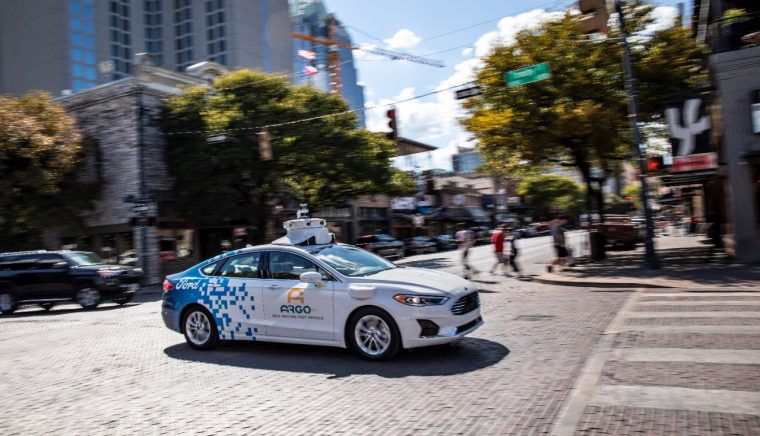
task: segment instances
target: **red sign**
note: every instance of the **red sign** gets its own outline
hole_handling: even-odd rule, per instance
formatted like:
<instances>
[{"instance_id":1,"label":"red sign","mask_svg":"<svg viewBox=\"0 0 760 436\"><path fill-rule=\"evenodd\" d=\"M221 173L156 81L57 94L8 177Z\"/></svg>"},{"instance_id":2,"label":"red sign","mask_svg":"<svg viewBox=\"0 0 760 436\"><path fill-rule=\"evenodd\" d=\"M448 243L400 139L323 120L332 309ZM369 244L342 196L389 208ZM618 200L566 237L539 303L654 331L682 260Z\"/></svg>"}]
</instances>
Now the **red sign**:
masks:
<instances>
[{"instance_id":1,"label":"red sign","mask_svg":"<svg viewBox=\"0 0 760 436\"><path fill-rule=\"evenodd\" d=\"M671 169L672 172L681 172L711 169L717 168L717 154L713 152L711 153L696 154L681 156L674 156Z\"/></svg>"}]
</instances>

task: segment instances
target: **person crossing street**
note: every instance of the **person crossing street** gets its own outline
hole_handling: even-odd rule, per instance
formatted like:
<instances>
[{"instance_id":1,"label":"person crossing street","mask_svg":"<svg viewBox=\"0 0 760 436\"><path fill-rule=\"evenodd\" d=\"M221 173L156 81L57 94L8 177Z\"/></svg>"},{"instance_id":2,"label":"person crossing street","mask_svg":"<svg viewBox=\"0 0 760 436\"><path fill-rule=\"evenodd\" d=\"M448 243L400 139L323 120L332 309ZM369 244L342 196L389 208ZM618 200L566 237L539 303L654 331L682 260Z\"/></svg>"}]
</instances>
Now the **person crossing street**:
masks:
<instances>
[{"instance_id":1,"label":"person crossing street","mask_svg":"<svg viewBox=\"0 0 760 436\"><path fill-rule=\"evenodd\" d=\"M458 224L458 230L455 236L456 241L459 243L459 248L461 251L461 260L464 271L464 278L469 279L474 275L478 274L480 272L469 264L469 260L468 258L470 249L475 245L476 239L475 233L471 230L467 229L463 223Z\"/></svg>"}]
</instances>

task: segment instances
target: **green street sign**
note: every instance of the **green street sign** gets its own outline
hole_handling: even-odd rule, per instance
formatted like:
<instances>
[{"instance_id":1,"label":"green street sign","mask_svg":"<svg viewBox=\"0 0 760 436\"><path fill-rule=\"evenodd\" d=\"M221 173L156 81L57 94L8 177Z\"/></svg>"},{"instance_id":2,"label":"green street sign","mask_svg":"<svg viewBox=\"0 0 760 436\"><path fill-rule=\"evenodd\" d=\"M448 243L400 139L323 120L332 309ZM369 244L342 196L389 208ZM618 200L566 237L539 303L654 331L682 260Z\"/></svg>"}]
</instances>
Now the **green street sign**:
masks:
<instances>
[{"instance_id":1,"label":"green street sign","mask_svg":"<svg viewBox=\"0 0 760 436\"><path fill-rule=\"evenodd\" d=\"M506 72L504 76L504 80L509 87L515 87L534 82L550 78L551 74L549 64L548 62L538 64L519 69Z\"/></svg>"}]
</instances>

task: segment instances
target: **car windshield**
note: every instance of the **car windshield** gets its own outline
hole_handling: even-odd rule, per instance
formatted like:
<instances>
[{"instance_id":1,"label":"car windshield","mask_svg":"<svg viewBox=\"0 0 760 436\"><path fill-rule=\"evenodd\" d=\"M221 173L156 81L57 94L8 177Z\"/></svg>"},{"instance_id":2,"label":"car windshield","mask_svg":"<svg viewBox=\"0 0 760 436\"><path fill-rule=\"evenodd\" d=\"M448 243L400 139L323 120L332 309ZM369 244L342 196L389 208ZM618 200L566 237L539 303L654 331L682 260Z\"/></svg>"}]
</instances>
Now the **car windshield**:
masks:
<instances>
[{"instance_id":1,"label":"car windshield","mask_svg":"<svg viewBox=\"0 0 760 436\"><path fill-rule=\"evenodd\" d=\"M333 245L313 251L312 254L332 267L342 274L351 277L366 276L397 267L397 266L378 256L366 251L350 246L341 246Z\"/></svg>"},{"instance_id":2,"label":"car windshield","mask_svg":"<svg viewBox=\"0 0 760 436\"><path fill-rule=\"evenodd\" d=\"M64 258L69 262L77 266L83 266L103 264L103 260L97 255L95 253L87 252L76 252L72 253L67 253L63 254Z\"/></svg>"}]
</instances>

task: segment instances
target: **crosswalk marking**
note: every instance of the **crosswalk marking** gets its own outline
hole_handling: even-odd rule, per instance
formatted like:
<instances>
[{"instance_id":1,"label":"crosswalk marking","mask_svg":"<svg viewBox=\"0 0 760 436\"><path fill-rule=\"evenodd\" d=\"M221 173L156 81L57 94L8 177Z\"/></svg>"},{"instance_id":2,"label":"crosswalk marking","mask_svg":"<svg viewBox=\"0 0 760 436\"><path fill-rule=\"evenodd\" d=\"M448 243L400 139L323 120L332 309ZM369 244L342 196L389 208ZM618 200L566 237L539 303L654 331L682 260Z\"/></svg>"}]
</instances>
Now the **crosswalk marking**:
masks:
<instances>
[{"instance_id":1,"label":"crosswalk marking","mask_svg":"<svg viewBox=\"0 0 760 436\"><path fill-rule=\"evenodd\" d=\"M629 349L616 349L610 354L614 359L631 362L681 362L735 364L752 365L760 364L760 350L709 349L654 348L633 348Z\"/></svg>"},{"instance_id":2,"label":"crosswalk marking","mask_svg":"<svg viewBox=\"0 0 760 436\"><path fill-rule=\"evenodd\" d=\"M637 304L641 306L651 305L655 306L660 305L686 306L695 305L709 306L716 305L714 306L728 305L751 306L760 306L760 301L732 300L710 301L703 301L680 300L676 301L670 300L659 300L653 301L641 301Z\"/></svg>"},{"instance_id":3,"label":"crosswalk marking","mask_svg":"<svg viewBox=\"0 0 760 436\"><path fill-rule=\"evenodd\" d=\"M726 311L722 312L718 311L719 312L629 312L626 314L627 318L760 318L760 311L734 312L730 312Z\"/></svg>"},{"instance_id":4,"label":"crosswalk marking","mask_svg":"<svg viewBox=\"0 0 760 436\"><path fill-rule=\"evenodd\" d=\"M619 406L641 408L652 408L685 410L739 414L757 415L760 411L760 393L756 392L713 389L698 389L674 387L627 385L598 385L590 404L600 406Z\"/></svg>"}]
</instances>

